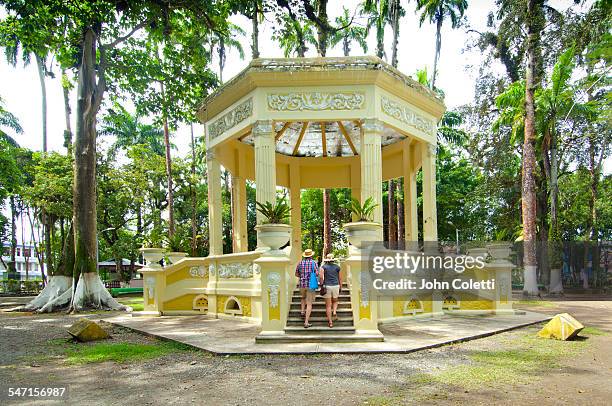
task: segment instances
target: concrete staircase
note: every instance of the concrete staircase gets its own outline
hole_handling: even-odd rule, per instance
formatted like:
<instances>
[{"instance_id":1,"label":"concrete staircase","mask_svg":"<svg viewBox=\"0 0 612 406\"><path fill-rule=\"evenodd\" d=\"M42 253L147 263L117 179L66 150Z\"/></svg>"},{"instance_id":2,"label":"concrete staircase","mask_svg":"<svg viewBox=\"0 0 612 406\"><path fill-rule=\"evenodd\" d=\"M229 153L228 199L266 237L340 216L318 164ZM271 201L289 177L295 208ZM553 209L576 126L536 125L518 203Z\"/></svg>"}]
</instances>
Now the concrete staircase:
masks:
<instances>
[{"instance_id":1,"label":"concrete staircase","mask_svg":"<svg viewBox=\"0 0 612 406\"><path fill-rule=\"evenodd\" d=\"M304 319L301 315L301 300L299 289L295 289L292 294L286 326L282 335L274 336L257 337L257 343L304 343L315 342L330 343L353 342L376 342L385 341L382 335L357 334L354 325L349 287L345 283L342 288L337 311L338 319L334 321L332 329L328 325L324 300L318 293L313 304L310 320L312 326L304 329Z\"/></svg>"}]
</instances>

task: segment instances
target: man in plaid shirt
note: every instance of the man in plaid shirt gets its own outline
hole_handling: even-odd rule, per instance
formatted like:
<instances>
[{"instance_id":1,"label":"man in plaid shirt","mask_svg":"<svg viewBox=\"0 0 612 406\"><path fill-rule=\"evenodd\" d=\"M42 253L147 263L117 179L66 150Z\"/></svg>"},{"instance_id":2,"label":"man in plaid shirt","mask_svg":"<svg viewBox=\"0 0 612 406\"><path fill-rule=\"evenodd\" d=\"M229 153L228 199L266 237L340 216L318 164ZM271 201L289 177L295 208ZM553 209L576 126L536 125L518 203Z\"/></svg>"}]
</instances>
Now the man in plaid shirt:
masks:
<instances>
[{"instance_id":1,"label":"man in plaid shirt","mask_svg":"<svg viewBox=\"0 0 612 406\"><path fill-rule=\"evenodd\" d=\"M295 274L299 279L299 285L301 296L301 315L305 317L304 326L306 328L313 326L309 322L310 315L312 310L312 304L316 297L316 291L309 289L310 276L313 271L319 279L319 270L317 264L312 258L314 252L310 249L306 249L303 254L303 259L298 264L296 268Z\"/></svg>"}]
</instances>

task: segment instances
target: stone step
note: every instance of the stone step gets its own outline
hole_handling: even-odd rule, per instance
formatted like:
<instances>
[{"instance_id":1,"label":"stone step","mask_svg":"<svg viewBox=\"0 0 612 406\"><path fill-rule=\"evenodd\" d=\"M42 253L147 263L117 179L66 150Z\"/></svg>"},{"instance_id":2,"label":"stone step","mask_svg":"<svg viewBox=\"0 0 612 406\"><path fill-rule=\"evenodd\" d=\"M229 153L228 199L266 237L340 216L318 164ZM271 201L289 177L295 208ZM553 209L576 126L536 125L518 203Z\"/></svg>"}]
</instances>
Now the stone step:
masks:
<instances>
[{"instance_id":1,"label":"stone step","mask_svg":"<svg viewBox=\"0 0 612 406\"><path fill-rule=\"evenodd\" d=\"M325 308L313 308L311 312L311 317L326 317L326 312ZM338 317L346 316L352 318L352 313L353 315L352 309L343 309L339 308L337 311ZM296 309L290 309L288 317L301 317L300 307Z\"/></svg>"},{"instance_id":2,"label":"stone step","mask_svg":"<svg viewBox=\"0 0 612 406\"><path fill-rule=\"evenodd\" d=\"M351 303L349 302L339 302L338 305L338 309L350 309L351 307ZM319 308L325 309L325 303L323 302L316 302L312 303L312 309ZM301 307L301 303L299 302L291 302L290 306L290 310L298 309L298 311Z\"/></svg>"},{"instance_id":3,"label":"stone step","mask_svg":"<svg viewBox=\"0 0 612 406\"><path fill-rule=\"evenodd\" d=\"M299 326L287 326L284 330L286 335L296 334L301 335L313 335L322 334L320 335L336 334L340 333L344 334L351 333L355 333L355 329L354 326L335 326L332 328L328 327L327 324L323 325L314 325L308 328L304 328L303 324Z\"/></svg>"},{"instance_id":4,"label":"stone step","mask_svg":"<svg viewBox=\"0 0 612 406\"><path fill-rule=\"evenodd\" d=\"M339 301L350 301L350 294L342 294L338 296ZM295 294L292 296L292 300L295 301L299 301L301 300L301 296L299 294ZM317 300L325 301L323 300L325 299L321 296L317 294L316 299Z\"/></svg>"},{"instance_id":5,"label":"stone step","mask_svg":"<svg viewBox=\"0 0 612 406\"><path fill-rule=\"evenodd\" d=\"M341 334L336 333L332 334L288 334L260 336L256 336L256 343L264 344L287 343L339 343L362 342L380 342L384 341L384 336L372 334ZM334 328L328 330L334 330Z\"/></svg>"},{"instance_id":6,"label":"stone step","mask_svg":"<svg viewBox=\"0 0 612 406\"><path fill-rule=\"evenodd\" d=\"M326 317L312 317L309 321L313 326L322 327L328 327L328 322ZM300 317L298 318L292 317L287 320L286 326L291 327L303 327L304 319ZM347 318L340 319L333 322L334 327L341 326L345 327L349 327L353 326L353 322L352 318L345 319Z\"/></svg>"}]
</instances>

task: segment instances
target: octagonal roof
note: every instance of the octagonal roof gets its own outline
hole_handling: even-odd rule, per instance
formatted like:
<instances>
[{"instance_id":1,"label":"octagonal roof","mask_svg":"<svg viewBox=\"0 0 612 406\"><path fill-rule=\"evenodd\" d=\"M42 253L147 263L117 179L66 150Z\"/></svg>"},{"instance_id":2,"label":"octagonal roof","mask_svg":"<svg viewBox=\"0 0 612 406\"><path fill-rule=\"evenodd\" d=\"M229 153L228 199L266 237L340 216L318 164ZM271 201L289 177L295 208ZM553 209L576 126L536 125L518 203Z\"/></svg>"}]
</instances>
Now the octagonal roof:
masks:
<instances>
[{"instance_id":1,"label":"octagonal roof","mask_svg":"<svg viewBox=\"0 0 612 406\"><path fill-rule=\"evenodd\" d=\"M258 87L283 86L314 86L375 84L404 99L413 105L426 111L439 119L445 110L443 102L434 92L377 57L371 56L355 56L349 57L285 58L261 58L252 60L244 70L206 97L198 109L198 117L201 122L208 121L248 93Z\"/></svg>"}]
</instances>

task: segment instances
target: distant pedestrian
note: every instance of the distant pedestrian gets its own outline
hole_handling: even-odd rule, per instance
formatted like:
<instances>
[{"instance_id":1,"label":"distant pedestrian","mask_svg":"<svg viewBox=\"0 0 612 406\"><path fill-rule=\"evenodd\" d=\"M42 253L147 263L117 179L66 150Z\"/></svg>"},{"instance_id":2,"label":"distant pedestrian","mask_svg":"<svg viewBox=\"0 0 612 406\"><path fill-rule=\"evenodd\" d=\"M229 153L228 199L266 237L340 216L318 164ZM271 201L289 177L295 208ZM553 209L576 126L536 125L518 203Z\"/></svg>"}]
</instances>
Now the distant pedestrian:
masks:
<instances>
[{"instance_id":1,"label":"distant pedestrian","mask_svg":"<svg viewBox=\"0 0 612 406\"><path fill-rule=\"evenodd\" d=\"M322 267L321 265L323 280L323 285L327 291L324 296L326 307L326 313L329 327L333 328L333 321L337 320L337 309L342 282L340 273L341 269L336 263L333 254L329 254L325 257Z\"/></svg>"},{"instance_id":2,"label":"distant pedestrian","mask_svg":"<svg viewBox=\"0 0 612 406\"><path fill-rule=\"evenodd\" d=\"M301 314L304 319L304 327L308 328L312 326L309 322L312 309L312 304L316 297L316 287L314 290L311 284L312 273L319 280L319 269L316 262L313 259L314 252L310 249L306 249L303 253L303 257L296 267L295 275L299 278L299 285L301 297Z\"/></svg>"}]
</instances>

